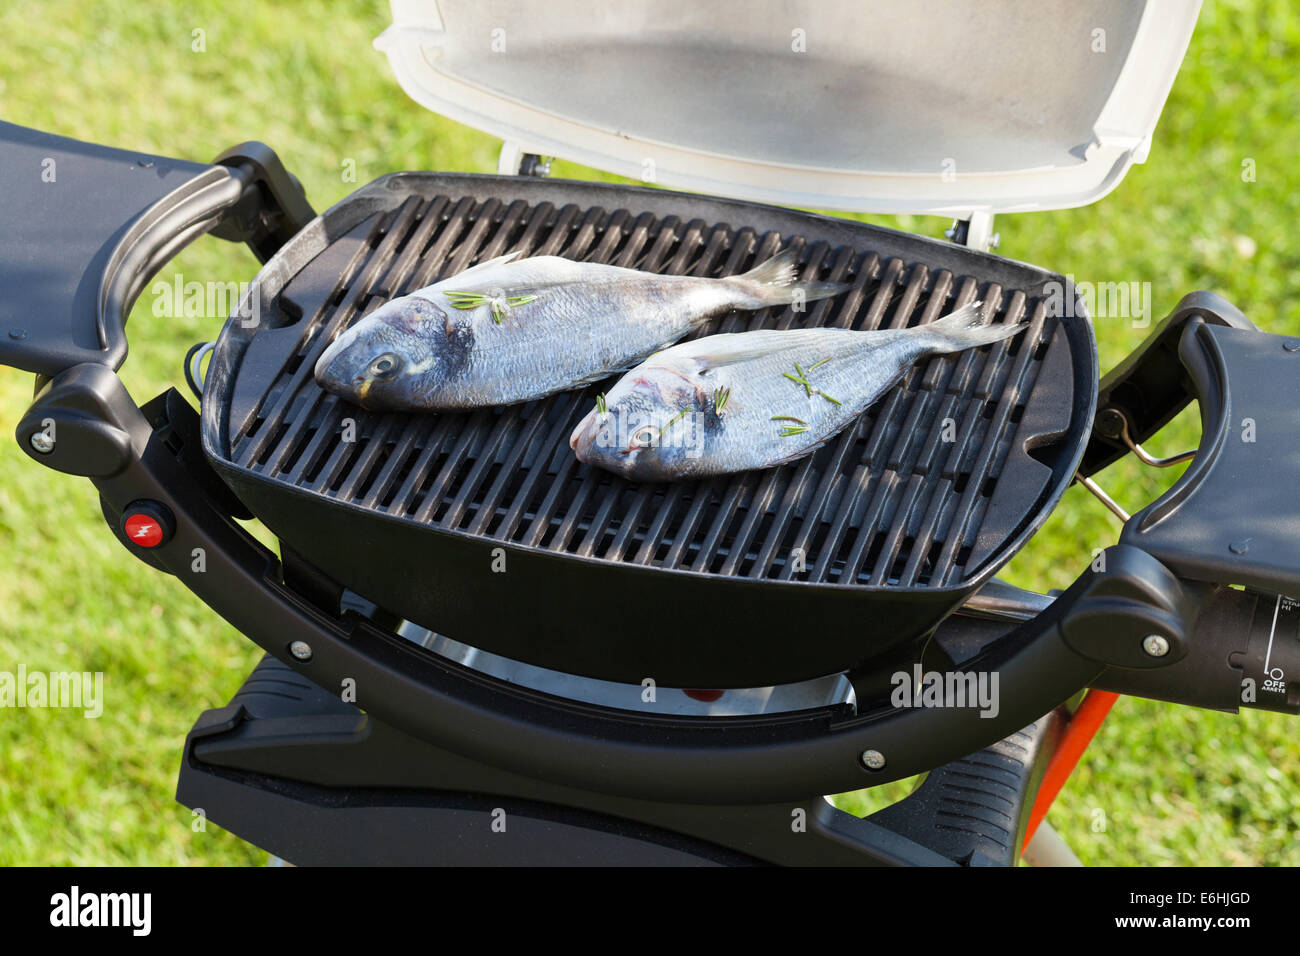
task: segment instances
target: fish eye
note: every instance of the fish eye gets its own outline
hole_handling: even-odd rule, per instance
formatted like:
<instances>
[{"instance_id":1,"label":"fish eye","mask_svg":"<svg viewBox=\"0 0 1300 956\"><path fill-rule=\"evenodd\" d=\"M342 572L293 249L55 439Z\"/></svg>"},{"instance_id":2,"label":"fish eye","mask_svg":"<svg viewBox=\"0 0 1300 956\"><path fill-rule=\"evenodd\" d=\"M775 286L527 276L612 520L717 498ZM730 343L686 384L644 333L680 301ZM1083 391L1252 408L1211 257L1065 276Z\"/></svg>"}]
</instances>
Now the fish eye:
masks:
<instances>
[{"instance_id":1,"label":"fish eye","mask_svg":"<svg viewBox=\"0 0 1300 956\"><path fill-rule=\"evenodd\" d=\"M394 353L385 353L373 360L368 369L368 374L373 378L381 380L390 378L397 373L401 366L401 357Z\"/></svg>"},{"instance_id":2,"label":"fish eye","mask_svg":"<svg viewBox=\"0 0 1300 956\"><path fill-rule=\"evenodd\" d=\"M631 448L646 448L652 445L657 430L651 425L643 425L635 430L631 436Z\"/></svg>"}]
</instances>

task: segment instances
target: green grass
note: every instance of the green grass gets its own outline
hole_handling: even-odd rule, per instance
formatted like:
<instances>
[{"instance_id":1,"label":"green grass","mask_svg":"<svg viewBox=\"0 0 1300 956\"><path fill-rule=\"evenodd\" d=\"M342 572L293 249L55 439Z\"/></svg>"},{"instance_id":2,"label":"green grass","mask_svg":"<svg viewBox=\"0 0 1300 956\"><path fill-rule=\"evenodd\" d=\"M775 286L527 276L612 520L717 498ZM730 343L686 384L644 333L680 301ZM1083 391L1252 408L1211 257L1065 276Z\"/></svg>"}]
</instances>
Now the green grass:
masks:
<instances>
[{"instance_id":1,"label":"green grass","mask_svg":"<svg viewBox=\"0 0 1300 956\"><path fill-rule=\"evenodd\" d=\"M200 709L223 705L261 654L175 582L129 557L103 527L91 485L41 469L6 439L0 453L0 670L103 670L107 707L98 721L60 710L8 711L0 722L0 864L258 863L266 856L212 825L200 833L172 798L182 739ZM423 111L403 94L370 41L388 23L387 4L313 0L288 5L232 0L191 11L178 4L16 2L0 10L0 115L6 120L92 141L202 160L246 139L272 144L321 210L369 180L395 169L495 170L496 140ZM1217 290L1270 331L1300 334L1299 178L1295 161L1300 11L1285 3L1209 2L1143 168L1135 168L1113 194L1091 208L1001 217L1002 253L1096 282L1150 281L1157 319L1194 288ZM1300 814L1300 726L1283 716L1252 712L1236 717L1123 698L1048 818L1086 862L1118 864L1300 863L1293 827ZM1118 523L1077 487L1006 573L1013 582L1037 589L1065 586L1077 576L1092 551L1115 541ZM155 319L147 292L131 317L133 348L122 377L140 402L179 380L179 361L189 343L214 337L224 317ZM257 263L245 249L205 238L166 267L190 280L247 281ZM1175 478L1125 461L1099 476L1100 484L1134 511ZM1100 319L1096 328L1104 368L1132 350L1146 334L1123 319ZM30 376L0 370L0 434L10 435L31 394ZM1196 417L1185 413L1151 444L1165 455L1196 442ZM861 217L937 237L947 223L924 217ZM560 161L556 176L613 179ZM881 804L874 792L843 801L860 811ZM206 52L191 52L195 28L205 30ZM1241 180L1244 158L1255 160L1256 182ZM1098 809L1105 814L1105 832L1093 832Z\"/></svg>"}]
</instances>

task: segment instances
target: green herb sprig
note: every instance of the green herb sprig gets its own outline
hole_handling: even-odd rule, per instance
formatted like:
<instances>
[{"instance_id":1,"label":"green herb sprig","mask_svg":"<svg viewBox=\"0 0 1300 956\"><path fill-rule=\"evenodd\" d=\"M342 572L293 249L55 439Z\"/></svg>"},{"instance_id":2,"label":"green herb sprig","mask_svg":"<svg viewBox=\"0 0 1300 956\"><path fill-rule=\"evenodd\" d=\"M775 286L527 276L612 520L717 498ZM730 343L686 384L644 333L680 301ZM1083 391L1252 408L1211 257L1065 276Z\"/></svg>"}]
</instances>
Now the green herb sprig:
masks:
<instances>
[{"instance_id":1,"label":"green herb sprig","mask_svg":"<svg viewBox=\"0 0 1300 956\"><path fill-rule=\"evenodd\" d=\"M502 299L479 293L449 290L444 293L451 305L458 310L470 310L490 303L494 322L499 325L502 323L506 309L527 304L537 299L537 295L519 295L506 297Z\"/></svg>"},{"instance_id":2,"label":"green herb sprig","mask_svg":"<svg viewBox=\"0 0 1300 956\"><path fill-rule=\"evenodd\" d=\"M805 390L807 397L817 394L838 406L842 406L843 402L814 387L807 377L809 373L829 363L832 358L828 357L810 366L806 372L796 361L794 365L796 374L782 373L784 377L802 386Z\"/></svg>"},{"instance_id":3,"label":"green herb sprig","mask_svg":"<svg viewBox=\"0 0 1300 956\"><path fill-rule=\"evenodd\" d=\"M680 410L675 416L662 426L660 427L658 435L661 439L665 432L683 418L693 407L688 405Z\"/></svg>"}]
</instances>

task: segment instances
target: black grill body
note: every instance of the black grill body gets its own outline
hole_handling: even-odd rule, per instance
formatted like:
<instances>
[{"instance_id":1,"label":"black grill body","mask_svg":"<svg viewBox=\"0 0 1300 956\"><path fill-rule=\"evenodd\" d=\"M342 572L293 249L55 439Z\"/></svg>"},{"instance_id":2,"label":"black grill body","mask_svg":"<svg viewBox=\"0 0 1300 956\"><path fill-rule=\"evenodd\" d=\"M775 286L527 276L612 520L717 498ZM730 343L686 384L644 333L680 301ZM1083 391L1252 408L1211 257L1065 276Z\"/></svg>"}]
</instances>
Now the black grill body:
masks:
<instances>
[{"instance_id":1,"label":"black grill body","mask_svg":"<svg viewBox=\"0 0 1300 956\"><path fill-rule=\"evenodd\" d=\"M640 188L482 176L405 173L386 176L353 194L309 225L267 263L254 286L256 323L237 313L224 326L209 370L202 408L203 448L229 486L284 543L331 578L396 614L475 646L540 666L607 680L715 687L768 686L855 668L911 648L999 568L1036 529L1068 486L1087 440L1099 386L1095 342L1084 312L1063 277L1027 265L890 230L789 210ZM463 414L370 413L320 389L310 375L319 354L340 331L384 302L508 251L556 255L665 273L716 276L741 273L788 245L797 248L803 279L848 282L849 293L807 307L725 315L699 332L826 326L862 329L915 326L980 297L991 322L1030 322L1027 333L992 346L922 362L853 426L808 458L773 470L674 484L635 484L575 461L566 439L608 382L523 405ZM1049 306L1064 294L1075 307L1059 318Z\"/></svg>"}]
</instances>

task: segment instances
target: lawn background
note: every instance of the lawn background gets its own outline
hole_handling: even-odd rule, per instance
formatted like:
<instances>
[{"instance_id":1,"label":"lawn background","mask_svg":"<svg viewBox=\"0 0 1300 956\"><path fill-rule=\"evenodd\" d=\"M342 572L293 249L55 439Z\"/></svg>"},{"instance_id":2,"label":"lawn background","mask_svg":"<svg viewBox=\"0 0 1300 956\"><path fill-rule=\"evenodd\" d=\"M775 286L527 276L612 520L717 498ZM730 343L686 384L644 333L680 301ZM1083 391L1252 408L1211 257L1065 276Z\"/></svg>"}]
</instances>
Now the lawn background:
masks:
<instances>
[{"instance_id":1,"label":"lawn background","mask_svg":"<svg viewBox=\"0 0 1300 956\"><path fill-rule=\"evenodd\" d=\"M129 557L103 526L91 484L39 468L6 437L0 442L0 669L104 671L107 705L97 721L66 710L13 710L0 715L0 864L243 864L264 862L266 855L211 824L199 832L172 798L182 739L201 709L223 705L261 654L176 582ZM321 210L376 176L401 168L495 172L497 141L419 108L402 93L371 41L389 22L386 3L315 0L273 4L244 0L205 4L5 0L0 6L0 119L130 149L207 160L237 142L256 138L275 148ZM1191 289L1217 290L1269 331L1299 334L1297 120L1300 10L1289 4L1239 1L1207 3L1144 166L1136 167L1114 193L1090 208L1000 217L1001 253L1095 282L1150 281L1157 320ZM1252 711L1232 716L1123 698L1048 817L1087 864L1297 864L1300 858L1294 827L1300 816L1300 726L1287 717ZM1092 550L1114 542L1118 522L1077 487L1003 576L1032 589L1063 588L1077 576ZM133 347L122 376L139 402L180 381L180 359L189 343L214 338L224 317L155 319L147 289L130 320ZM165 268L190 280L248 281L257 263L244 248L205 238ZM1153 498L1176 477L1123 462L1098 476L1100 483L1131 511ZM31 395L31 376L0 369L0 436L10 436ZM1099 319L1097 330L1103 370L1137 346L1145 334L1125 319ZM1197 422L1189 410L1151 444L1165 455L1196 442ZM859 217L936 237L948 223L927 217ZM898 792L896 787L841 800L861 812ZM612 179L568 163L556 163L556 177ZM204 30L205 52L193 52L194 30ZM1242 179L1245 159L1254 160L1255 182ZM356 183L343 181L348 162L356 164Z\"/></svg>"}]
</instances>

